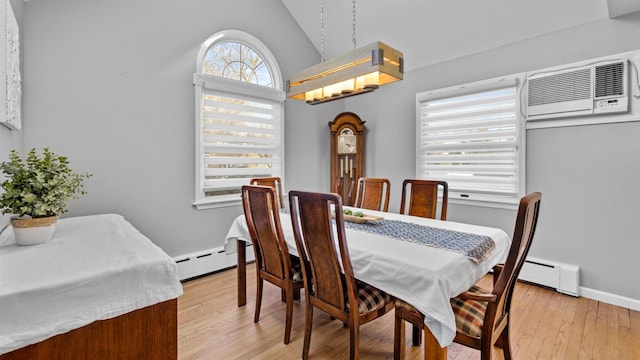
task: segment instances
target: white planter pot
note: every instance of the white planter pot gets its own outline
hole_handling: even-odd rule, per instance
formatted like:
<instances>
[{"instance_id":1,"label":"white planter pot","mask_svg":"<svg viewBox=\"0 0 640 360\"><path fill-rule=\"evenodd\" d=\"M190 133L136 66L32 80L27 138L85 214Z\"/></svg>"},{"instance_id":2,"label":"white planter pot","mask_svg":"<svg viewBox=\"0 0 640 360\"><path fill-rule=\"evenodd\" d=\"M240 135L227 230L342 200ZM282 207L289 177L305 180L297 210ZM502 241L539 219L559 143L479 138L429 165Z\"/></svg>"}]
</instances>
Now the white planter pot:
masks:
<instances>
[{"instance_id":1,"label":"white planter pot","mask_svg":"<svg viewBox=\"0 0 640 360\"><path fill-rule=\"evenodd\" d=\"M30 219L32 218L12 218L10 221L12 225L17 245L34 245L41 244L51 239L54 232L57 219L57 215L51 217Z\"/></svg>"}]
</instances>

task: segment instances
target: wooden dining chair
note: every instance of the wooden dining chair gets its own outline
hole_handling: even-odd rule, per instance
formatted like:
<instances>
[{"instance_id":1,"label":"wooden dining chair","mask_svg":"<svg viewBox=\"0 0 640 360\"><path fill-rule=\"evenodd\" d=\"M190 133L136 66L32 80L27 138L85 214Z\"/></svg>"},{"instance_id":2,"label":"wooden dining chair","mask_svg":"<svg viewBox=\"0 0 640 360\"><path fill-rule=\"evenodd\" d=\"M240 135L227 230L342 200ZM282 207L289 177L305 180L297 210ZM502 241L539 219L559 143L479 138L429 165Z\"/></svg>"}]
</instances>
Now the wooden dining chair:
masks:
<instances>
[{"instance_id":1,"label":"wooden dining chair","mask_svg":"<svg viewBox=\"0 0 640 360\"><path fill-rule=\"evenodd\" d=\"M512 241L505 263L496 265L493 269L493 290L485 290L476 285L451 300L451 304L455 315L457 332L454 341L461 344L480 350L482 360L492 360L492 352L495 345L502 347L505 360L512 359L509 335L510 308L513 292L517 278L531 245L537 223L542 193L534 192L522 198L519 205ZM404 343L404 320L422 328L426 326L424 322L425 316L413 307L401 300L397 300L395 314L394 347L394 359L404 359L404 351L402 347ZM425 359L430 350L425 348ZM429 346L440 346L436 343Z\"/></svg>"},{"instance_id":2,"label":"wooden dining chair","mask_svg":"<svg viewBox=\"0 0 640 360\"><path fill-rule=\"evenodd\" d=\"M259 321L263 289L263 281L265 280L281 288L286 306L286 314L284 343L289 344L292 322L294 296L299 299L300 290L304 285L300 263L296 257L290 257L281 227L275 192L274 188L267 186L254 186L244 185L242 189L243 208L255 254L257 286L254 322Z\"/></svg>"},{"instance_id":3,"label":"wooden dining chair","mask_svg":"<svg viewBox=\"0 0 640 360\"><path fill-rule=\"evenodd\" d=\"M400 209L400 213L410 215L428 218L436 219L437 215L437 211L439 188L441 188L442 194L442 198L440 214L440 220L446 220L448 197L448 185L446 181L409 179L404 179L402 187L402 195Z\"/></svg>"},{"instance_id":4,"label":"wooden dining chair","mask_svg":"<svg viewBox=\"0 0 640 360\"><path fill-rule=\"evenodd\" d=\"M342 207L342 200L339 194L289 191L290 212L296 244L301 261L305 286L305 331L302 358L307 360L309 352L314 307L324 311L334 318L339 320L350 329L350 359L359 359L359 326L383 315L392 309L394 305L393 298L382 291L355 278L353 271L346 240ZM333 224L333 213L335 213L335 228Z\"/></svg>"},{"instance_id":5,"label":"wooden dining chair","mask_svg":"<svg viewBox=\"0 0 640 360\"><path fill-rule=\"evenodd\" d=\"M271 187L275 190L278 202L278 206L283 209L285 205L284 200L282 186L282 182L280 177L262 177L260 178L253 178L250 180L250 184L253 185L267 186Z\"/></svg>"},{"instance_id":6,"label":"wooden dining chair","mask_svg":"<svg viewBox=\"0 0 640 360\"><path fill-rule=\"evenodd\" d=\"M446 220L448 199L448 185L447 181L411 179L404 179L402 187L402 193L400 209L400 213L427 218L436 219L438 214L438 206L439 188L442 192L442 199L440 209L440 220ZM414 325L412 335L413 341L413 345L417 346L420 345L421 333L421 327Z\"/></svg>"},{"instance_id":7,"label":"wooden dining chair","mask_svg":"<svg viewBox=\"0 0 640 360\"><path fill-rule=\"evenodd\" d=\"M362 177L358 179L356 197L354 206L360 208L388 212L390 190L390 180L383 178L378 178Z\"/></svg>"}]
</instances>

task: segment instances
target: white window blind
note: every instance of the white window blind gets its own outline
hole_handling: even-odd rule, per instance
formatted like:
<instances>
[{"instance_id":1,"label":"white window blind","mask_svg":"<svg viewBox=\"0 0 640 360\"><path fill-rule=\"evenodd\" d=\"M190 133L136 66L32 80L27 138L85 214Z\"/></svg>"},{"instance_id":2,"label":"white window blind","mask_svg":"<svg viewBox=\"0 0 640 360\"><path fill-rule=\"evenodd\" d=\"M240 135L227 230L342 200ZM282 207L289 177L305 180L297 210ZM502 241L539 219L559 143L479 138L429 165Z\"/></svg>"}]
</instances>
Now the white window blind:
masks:
<instances>
[{"instance_id":1,"label":"white window blind","mask_svg":"<svg viewBox=\"0 0 640 360\"><path fill-rule=\"evenodd\" d=\"M202 115L201 132L203 189L205 198L216 197L217 201L238 200L241 186L248 184L251 178L258 177L282 176L282 133L281 102L204 89L202 99Z\"/></svg>"},{"instance_id":2,"label":"white window blind","mask_svg":"<svg viewBox=\"0 0 640 360\"><path fill-rule=\"evenodd\" d=\"M521 131L518 100L518 90L515 81L506 83L494 81L479 87L475 91L473 86L460 87L458 92L449 90L441 94L418 94L418 178L444 180L448 182L450 199L462 201L466 203L476 201L512 204L516 204L522 194L523 182L521 167L524 158L520 152Z\"/></svg>"}]
</instances>

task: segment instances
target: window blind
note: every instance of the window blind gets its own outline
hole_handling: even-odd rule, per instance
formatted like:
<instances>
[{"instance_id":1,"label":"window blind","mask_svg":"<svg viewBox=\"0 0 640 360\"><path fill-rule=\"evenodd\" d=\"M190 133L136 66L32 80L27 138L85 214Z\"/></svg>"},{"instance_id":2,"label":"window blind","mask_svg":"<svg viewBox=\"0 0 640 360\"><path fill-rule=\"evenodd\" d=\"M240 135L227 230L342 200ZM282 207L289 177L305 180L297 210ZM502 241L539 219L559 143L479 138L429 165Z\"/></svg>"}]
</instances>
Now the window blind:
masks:
<instances>
[{"instance_id":1,"label":"window blind","mask_svg":"<svg viewBox=\"0 0 640 360\"><path fill-rule=\"evenodd\" d=\"M463 94L437 98L432 100L418 97L418 174L419 178L444 180L448 182L450 195L450 199L463 199L510 203L516 203L519 197L520 182L519 173L519 139L518 92L515 85L505 87L474 92L467 92Z\"/></svg>"},{"instance_id":2,"label":"window blind","mask_svg":"<svg viewBox=\"0 0 640 360\"><path fill-rule=\"evenodd\" d=\"M202 181L205 198L215 197L220 200L237 199L242 185L247 185L252 177L282 176L282 107L281 102L227 92L203 89L201 109L201 125Z\"/></svg>"}]
</instances>

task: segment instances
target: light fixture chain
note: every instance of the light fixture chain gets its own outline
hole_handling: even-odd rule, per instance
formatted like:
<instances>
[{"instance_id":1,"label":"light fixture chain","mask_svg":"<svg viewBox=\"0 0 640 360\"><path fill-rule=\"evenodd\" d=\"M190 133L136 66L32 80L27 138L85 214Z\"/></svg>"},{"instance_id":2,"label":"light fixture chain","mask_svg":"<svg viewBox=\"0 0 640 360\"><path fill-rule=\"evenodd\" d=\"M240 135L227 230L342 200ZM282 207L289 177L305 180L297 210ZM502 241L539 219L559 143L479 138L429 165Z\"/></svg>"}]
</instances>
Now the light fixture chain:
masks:
<instances>
[{"instance_id":1,"label":"light fixture chain","mask_svg":"<svg viewBox=\"0 0 640 360\"><path fill-rule=\"evenodd\" d=\"M353 18L352 23L353 30L352 39L354 50L356 49L356 0L351 1L353 2L352 13Z\"/></svg>"},{"instance_id":2,"label":"light fixture chain","mask_svg":"<svg viewBox=\"0 0 640 360\"><path fill-rule=\"evenodd\" d=\"M324 2L325 1L321 0L320 5L321 3L321 62L323 62L325 61L324 52Z\"/></svg>"}]
</instances>

